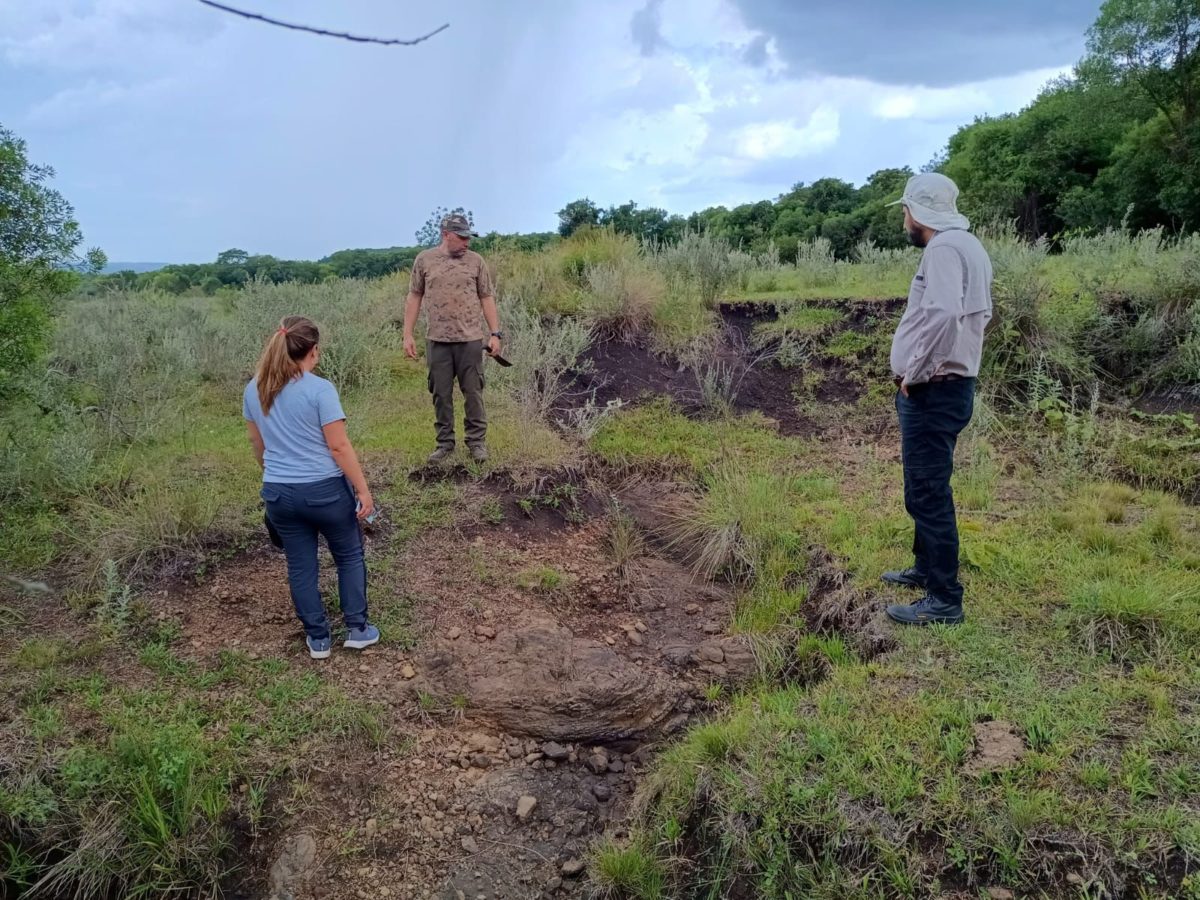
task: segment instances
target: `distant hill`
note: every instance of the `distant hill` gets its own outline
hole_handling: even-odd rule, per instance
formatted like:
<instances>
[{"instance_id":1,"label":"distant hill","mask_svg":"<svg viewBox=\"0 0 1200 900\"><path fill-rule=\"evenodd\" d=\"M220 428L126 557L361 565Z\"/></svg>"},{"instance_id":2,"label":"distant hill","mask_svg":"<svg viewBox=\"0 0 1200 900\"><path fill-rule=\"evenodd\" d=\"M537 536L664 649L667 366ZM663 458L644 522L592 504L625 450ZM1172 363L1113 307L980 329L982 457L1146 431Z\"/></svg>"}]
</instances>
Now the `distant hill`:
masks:
<instances>
[{"instance_id":1,"label":"distant hill","mask_svg":"<svg viewBox=\"0 0 1200 900\"><path fill-rule=\"evenodd\" d=\"M155 271L164 267L168 263L150 262L118 262L109 262L102 271L102 274L110 274L125 271L133 271L139 273Z\"/></svg>"}]
</instances>

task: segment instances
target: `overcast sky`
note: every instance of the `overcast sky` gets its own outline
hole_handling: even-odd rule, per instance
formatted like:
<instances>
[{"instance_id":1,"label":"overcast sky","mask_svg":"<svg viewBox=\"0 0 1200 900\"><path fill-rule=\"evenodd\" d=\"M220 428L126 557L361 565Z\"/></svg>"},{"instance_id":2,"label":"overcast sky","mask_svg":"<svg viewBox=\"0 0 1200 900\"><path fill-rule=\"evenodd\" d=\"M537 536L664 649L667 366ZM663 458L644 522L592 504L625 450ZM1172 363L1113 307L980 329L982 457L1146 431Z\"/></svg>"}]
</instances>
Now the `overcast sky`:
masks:
<instances>
[{"instance_id":1,"label":"overcast sky","mask_svg":"<svg viewBox=\"0 0 1200 900\"><path fill-rule=\"evenodd\" d=\"M388 37L416 36L448 21L451 28L417 47L374 47L287 31L227 15L190 0L0 0L0 122L27 140L33 160L55 166L57 188L74 204L89 243L124 261L209 261L229 246L290 258L317 258L340 248L406 245L433 207L464 205L484 231L553 230L562 205L584 195L604 206L631 200L680 212L775 197L797 182L835 175L858 183L880 167L926 164L957 127L979 115L1019 110L1051 79L1077 62L1100 0L474 0L226 0L231 5L327 28Z\"/></svg>"}]
</instances>

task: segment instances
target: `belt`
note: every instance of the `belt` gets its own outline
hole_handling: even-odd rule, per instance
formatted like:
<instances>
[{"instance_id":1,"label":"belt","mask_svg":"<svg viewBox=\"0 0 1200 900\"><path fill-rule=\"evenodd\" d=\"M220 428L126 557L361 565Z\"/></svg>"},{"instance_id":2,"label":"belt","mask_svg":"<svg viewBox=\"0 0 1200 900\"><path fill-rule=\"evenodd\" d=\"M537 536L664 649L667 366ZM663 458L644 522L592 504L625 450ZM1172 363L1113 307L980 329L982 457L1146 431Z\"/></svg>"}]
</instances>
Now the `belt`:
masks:
<instances>
[{"instance_id":1,"label":"belt","mask_svg":"<svg viewBox=\"0 0 1200 900\"><path fill-rule=\"evenodd\" d=\"M967 376L951 373L934 375L925 383L938 383L952 381L962 380ZM900 376L894 376L893 382L898 388L902 383L904 379Z\"/></svg>"}]
</instances>

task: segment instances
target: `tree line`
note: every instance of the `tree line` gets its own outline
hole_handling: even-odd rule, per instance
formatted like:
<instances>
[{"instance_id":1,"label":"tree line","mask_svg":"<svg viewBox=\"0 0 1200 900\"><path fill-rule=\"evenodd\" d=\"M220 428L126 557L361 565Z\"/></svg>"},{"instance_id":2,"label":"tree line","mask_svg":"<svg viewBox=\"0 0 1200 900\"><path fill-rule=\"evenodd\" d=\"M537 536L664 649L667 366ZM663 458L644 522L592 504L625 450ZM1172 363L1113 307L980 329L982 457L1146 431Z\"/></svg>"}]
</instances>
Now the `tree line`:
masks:
<instances>
[{"instance_id":1,"label":"tree line","mask_svg":"<svg viewBox=\"0 0 1200 900\"><path fill-rule=\"evenodd\" d=\"M1106 0L1088 35L1086 54L1071 75L1049 83L1033 103L1018 113L977 119L951 136L944 153L925 168L942 171L960 184L962 209L979 224L1013 223L1024 237L1051 239L1123 226L1136 230L1160 227L1173 234L1200 228L1200 0ZM912 169L905 167L878 170L858 186L834 177L798 184L779 196L733 207L716 206L684 216L630 202L605 208L586 197L569 202L557 213L559 239L586 228L606 228L653 242L672 242L688 231L705 231L753 253L777 252L782 262L794 261L800 245L823 237L838 258L851 260L863 240L884 248L901 246L905 239L888 204L899 196ZM341 250L316 262L284 260L230 249L206 265L173 265L152 273L121 273L96 278L96 286L154 287L174 294L193 289L209 293L255 280L315 282L340 277L377 277L411 267L417 252L437 240L437 223L446 212L470 213L461 208L436 210L419 230L414 246ZM535 251L556 239L556 233L505 235L492 233L475 242L482 253L505 247Z\"/></svg>"},{"instance_id":2,"label":"tree line","mask_svg":"<svg viewBox=\"0 0 1200 900\"><path fill-rule=\"evenodd\" d=\"M926 167L946 172L962 187L962 207L977 223L1014 222L1023 236L1056 238L1124 226L1132 230L1160 228L1175 234L1200 228L1200 0L1106 0L1087 36L1087 52L1071 74L1048 85L1032 104L1018 113L978 119L951 136L944 154ZM83 276L86 290L151 287L171 293L215 293L256 279L313 283L341 277L372 278L409 268L423 246L436 240L440 208L423 224L412 246L341 250L317 261L287 260L230 248L208 264L168 266L155 272L98 275L102 253L77 254L82 237L68 202L49 186L53 172L30 161L25 143L0 125L0 381L35 358L49 322L51 300L77 288ZM794 259L800 243L825 238L838 258L851 258L863 239L885 248L904 240L888 202L899 196L911 169L894 168L877 171L858 186L833 177L799 184L776 198L732 207L713 207L684 216L632 202L604 208L583 197L559 209L557 232L516 235L487 234L474 244L480 251L536 250L585 228L603 227L655 242L671 242L687 231L706 231L750 252L776 251L783 261Z\"/></svg>"}]
</instances>

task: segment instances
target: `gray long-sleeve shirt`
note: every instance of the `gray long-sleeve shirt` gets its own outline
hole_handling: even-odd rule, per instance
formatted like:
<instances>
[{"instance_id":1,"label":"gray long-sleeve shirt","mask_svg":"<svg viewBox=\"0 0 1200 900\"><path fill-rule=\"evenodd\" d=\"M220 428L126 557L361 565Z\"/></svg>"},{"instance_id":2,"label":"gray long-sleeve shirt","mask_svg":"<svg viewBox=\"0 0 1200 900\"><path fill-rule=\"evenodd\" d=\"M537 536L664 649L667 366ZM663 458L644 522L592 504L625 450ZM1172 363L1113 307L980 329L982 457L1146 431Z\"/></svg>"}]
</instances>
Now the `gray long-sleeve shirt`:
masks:
<instances>
[{"instance_id":1,"label":"gray long-sleeve shirt","mask_svg":"<svg viewBox=\"0 0 1200 900\"><path fill-rule=\"evenodd\" d=\"M955 229L937 233L928 243L911 286L907 306L893 339L891 354L891 370L908 384L926 383L935 375L952 374L974 378L979 372L985 328L992 315L991 287L993 275L990 259L979 240L968 231Z\"/></svg>"}]
</instances>

